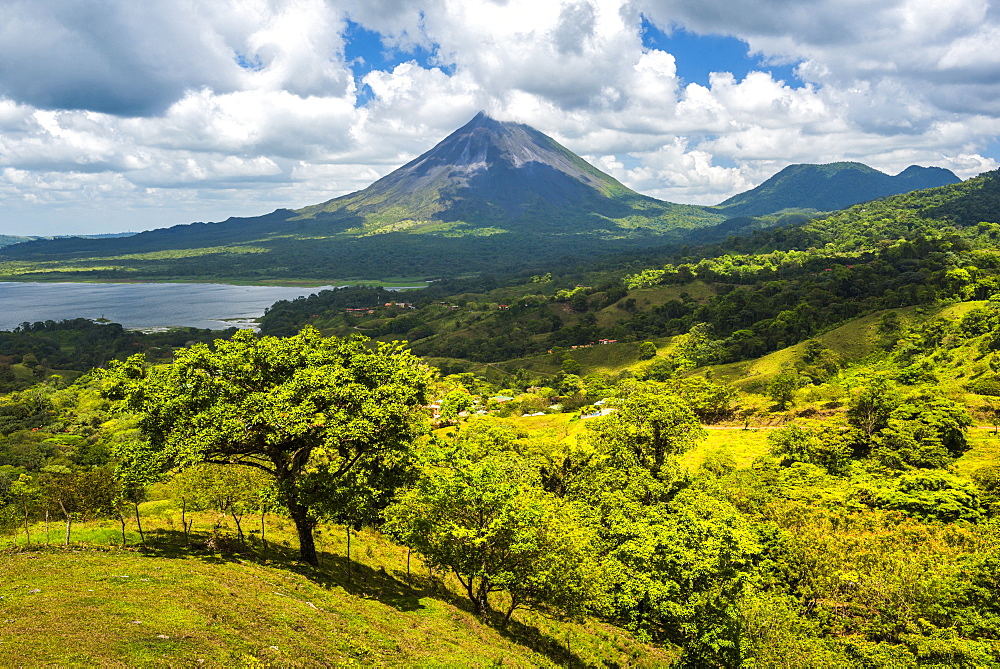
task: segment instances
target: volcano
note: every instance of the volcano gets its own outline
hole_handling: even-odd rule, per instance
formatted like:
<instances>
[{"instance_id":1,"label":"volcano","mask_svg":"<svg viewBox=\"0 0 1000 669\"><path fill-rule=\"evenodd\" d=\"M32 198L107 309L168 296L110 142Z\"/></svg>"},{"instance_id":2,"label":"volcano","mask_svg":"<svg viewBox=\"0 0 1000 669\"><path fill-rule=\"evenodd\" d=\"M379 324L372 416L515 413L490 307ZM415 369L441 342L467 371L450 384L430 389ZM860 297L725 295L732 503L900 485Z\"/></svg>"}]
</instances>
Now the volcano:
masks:
<instances>
[{"instance_id":1,"label":"volcano","mask_svg":"<svg viewBox=\"0 0 1000 669\"><path fill-rule=\"evenodd\" d=\"M688 227L722 219L698 207L676 205L639 194L593 166L546 135L524 124L496 121L482 112L427 152L361 191L300 210L302 218L363 218L368 228L390 226L398 230L403 222L408 229L433 227L441 231L444 222L455 234L487 226L492 230L531 232L542 226L570 234L586 231L616 233L614 220L639 217L648 229L663 233L672 225L656 219L683 212Z\"/></svg>"},{"instance_id":2,"label":"volcano","mask_svg":"<svg viewBox=\"0 0 1000 669\"><path fill-rule=\"evenodd\" d=\"M100 240L68 239L22 243L2 249L2 259L45 263L43 278L106 278L265 279L296 278L322 280L439 276L488 272L517 272L683 240L689 231L721 222L725 214L704 207L668 203L632 191L544 134L526 125L499 121L481 113L425 153L358 192L297 210L282 209L260 217L231 219L218 223L196 223L149 231L125 238ZM20 271L21 278L32 278L33 273Z\"/></svg>"}]
</instances>

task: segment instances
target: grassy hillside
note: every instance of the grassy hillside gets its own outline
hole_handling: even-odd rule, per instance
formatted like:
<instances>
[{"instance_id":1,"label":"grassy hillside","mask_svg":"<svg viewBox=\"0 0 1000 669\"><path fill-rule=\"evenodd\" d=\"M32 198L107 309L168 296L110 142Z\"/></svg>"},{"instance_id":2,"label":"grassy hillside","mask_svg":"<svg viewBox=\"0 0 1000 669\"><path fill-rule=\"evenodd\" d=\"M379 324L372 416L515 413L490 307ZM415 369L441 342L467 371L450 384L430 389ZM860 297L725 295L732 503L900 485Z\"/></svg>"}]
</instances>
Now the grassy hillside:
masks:
<instances>
[{"instance_id":1,"label":"grassy hillside","mask_svg":"<svg viewBox=\"0 0 1000 669\"><path fill-rule=\"evenodd\" d=\"M369 530L353 533L351 565L347 565L345 528L329 525L320 530L321 568L307 568L294 561L289 545L294 543L290 522L271 517L266 527L267 551L262 550L257 532L246 550L236 542L232 521L204 513L196 516L191 548L183 548L179 510L167 502L152 502L142 506L148 546L121 549L118 523L82 523L75 526L70 548L61 547L63 525L52 523L50 548L37 546L46 534L42 523L31 527L35 546L26 549L22 529L16 549L0 538L0 579L5 585L0 610L4 625L0 654L7 666L71 665L76 666L374 666L661 666L672 658L671 652L642 644L621 630L599 622L557 622L529 612L517 615L506 630L475 618L452 589L456 584L446 577L429 580L427 570L414 555L407 575L407 551ZM204 547L214 524L220 523L212 549ZM140 541L133 522L129 524L129 543Z\"/></svg>"}]
</instances>

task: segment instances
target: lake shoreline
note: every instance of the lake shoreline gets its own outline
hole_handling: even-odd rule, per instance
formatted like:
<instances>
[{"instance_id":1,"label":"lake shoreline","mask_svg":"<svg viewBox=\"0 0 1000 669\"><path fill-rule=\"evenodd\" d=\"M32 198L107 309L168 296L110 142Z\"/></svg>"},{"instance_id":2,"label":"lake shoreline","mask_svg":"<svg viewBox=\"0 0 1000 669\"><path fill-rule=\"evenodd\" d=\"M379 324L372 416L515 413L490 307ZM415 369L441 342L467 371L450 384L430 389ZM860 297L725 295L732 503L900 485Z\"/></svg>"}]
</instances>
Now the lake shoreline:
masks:
<instances>
[{"instance_id":1,"label":"lake shoreline","mask_svg":"<svg viewBox=\"0 0 1000 669\"><path fill-rule=\"evenodd\" d=\"M372 280L362 279L330 281L299 279L267 279L253 280L229 278L197 279L172 278L168 279L73 279L66 277L48 279L30 278L0 277L0 283L63 284L192 284L275 287L284 288L318 288L364 286L373 286L391 289L419 289L425 287L430 282L423 279L386 279Z\"/></svg>"},{"instance_id":2,"label":"lake shoreline","mask_svg":"<svg viewBox=\"0 0 1000 669\"><path fill-rule=\"evenodd\" d=\"M98 322L114 322L126 329L143 331L191 327L200 329L223 330L233 327L254 328L267 309L277 302L307 297L312 294L341 287L337 285L297 286L281 286L195 282L71 282L67 281L29 282L0 282L0 330L10 331L24 323L71 320L81 318ZM423 286L385 286L390 291L423 288Z\"/></svg>"}]
</instances>

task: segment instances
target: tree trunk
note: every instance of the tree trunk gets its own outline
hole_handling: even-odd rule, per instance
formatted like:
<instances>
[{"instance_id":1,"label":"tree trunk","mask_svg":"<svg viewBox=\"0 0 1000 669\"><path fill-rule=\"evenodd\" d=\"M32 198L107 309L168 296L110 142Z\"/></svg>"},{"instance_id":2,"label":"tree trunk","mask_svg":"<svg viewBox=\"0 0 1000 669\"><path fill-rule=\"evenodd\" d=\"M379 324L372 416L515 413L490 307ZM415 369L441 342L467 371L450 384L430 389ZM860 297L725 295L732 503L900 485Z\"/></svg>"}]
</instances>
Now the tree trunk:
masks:
<instances>
[{"instance_id":1,"label":"tree trunk","mask_svg":"<svg viewBox=\"0 0 1000 669\"><path fill-rule=\"evenodd\" d=\"M241 516L238 516L231 508L230 512L232 516L237 527L238 533L238 538L242 546L246 546L245 541L244 535L242 531L241 524Z\"/></svg>"},{"instance_id":2,"label":"tree trunk","mask_svg":"<svg viewBox=\"0 0 1000 669\"><path fill-rule=\"evenodd\" d=\"M519 602L515 596L511 595L511 602L510 606L506 612L503 619L503 626L505 629L508 624L513 612L518 607Z\"/></svg>"},{"instance_id":3,"label":"tree trunk","mask_svg":"<svg viewBox=\"0 0 1000 669\"><path fill-rule=\"evenodd\" d=\"M308 509L294 501L289 499L287 506L291 517L295 525L299 540L301 561L314 566L319 565L313 534L314 521L309 518Z\"/></svg>"},{"instance_id":4,"label":"tree trunk","mask_svg":"<svg viewBox=\"0 0 1000 669\"><path fill-rule=\"evenodd\" d=\"M65 545L69 546L70 542L71 530L71 525L72 519L71 514L67 512L66 508L63 504L62 500L59 500L59 503L62 510L66 519L66 524Z\"/></svg>"},{"instance_id":5,"label":"tree trunk","mask_svg":"<svg viewBox=\"0 0 1000 669\"><path fill-rule=\"evenodd\" d=\"M406 564L407 570L407 582L410 583L411 569L411 555L412 549L408 547L407 550L407 560Z\"/></svg>"},{"instance_id":6,"label":"tree trunk","mask_svg":"<svg viewBox=\"0 0 1000 669\"><path fill-rule=\"evenodd\" d=\"M24 503L24 510L25 513L24 518L24 524L26 535L26 545L30 546L31 544L30 534L29 527L29 511L27 503Z\"/></svg>"},{"instance_id":7,"label":"tree trunk","mask_svg":"<svg viewBox=\"0 0 1000 669\"><path fill-rule=\"evenodd\" d=\"M267 543L265 537L265 511L261 511L261 517L260 521L261 527L261 534L262 552L266 557L267 547Z\"/></svg>"},{"instance_id":8,"label":"tree trunk","mask_svg":"<svg viewBox=\"0 0 1000 669\"><path fill-rule=\"evenodd\" d=\"M461 583L465 588L473 608L474 614L481 617L489 612L488 594L489 590L489 582L487 578L481 577L479 583L479 588L476 587L476 576L470 575L466 581L459 572L455 571L455 573Z\"/></svg>"},{"instance_id":9,"label":"tree trunk","mask_svg":"<svg viewBox=\"0 0 1000 669\"><path fill-rule=\"evenodd\" d=\"M49 512L46 508L45 516L46 538L46 545L48 546L50 542L50 535L49 516Z\"/></svg>"},{"instance_id":10,"label":"tree trunk","mask_svg":"<svg viewBox=\"0 0 1000 669\"><path fill-rule=\"evenodd\" d=\"M122 543L123 547L127 547L126 522L125 515L119 512L119 519L121 526Z\"/></svg>"},{"instance_id":11,"label":"tree trunk","mask_svg":"<svg viewBox=\"0 0 1000 669\"><path fill-rule=\"evenodd\" d=\"M134 502L135 516L136 520L141 542L144 546L145 542L144 533L142 528L140 516L139 511L139 504Z\"/></svg>"},{"instance_id":12,"label":"tree trunk","mask_svg":"<svg viewBox=\"0 0 1000 669\"><path fill-rule=\"evenodd\" d=\"M351 582L352 578L352 571L353 573L351 558L351 529L349 524L346 529L347 529L347 562L348 578L348 582Z\"/></svg>"},{"instance_id":13,"label":"tree trunk","mask_svg":"<svg viewBox=\"0 0 1000 669\"><path fill-rule=\"evenodd\" d=\"M186 520L186 498L182 495L182 528L184 532L185 538L185 545L188 546L190 545L189 532L189 527Z\"/></svg>"}]
</instances>

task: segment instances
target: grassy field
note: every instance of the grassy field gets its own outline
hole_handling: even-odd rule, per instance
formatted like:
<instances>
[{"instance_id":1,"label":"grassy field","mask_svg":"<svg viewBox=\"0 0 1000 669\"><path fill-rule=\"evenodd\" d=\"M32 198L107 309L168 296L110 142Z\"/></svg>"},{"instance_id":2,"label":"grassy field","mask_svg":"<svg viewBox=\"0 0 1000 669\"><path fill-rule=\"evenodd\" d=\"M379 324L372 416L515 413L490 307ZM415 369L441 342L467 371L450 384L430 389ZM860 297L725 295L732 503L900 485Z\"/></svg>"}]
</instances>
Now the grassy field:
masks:
<instances>
[{"instance_id":1,"label":"grassy field","mask_svg":"<svg viewBox=\"0 0 1000 669\"><path fill-rule=\"evenodd\" d=\"M753 428L745 430L738 428L710 428L706 430L708 436L692 449L682 455L679 459L682 466L691 470L697 469L710 456L728 457L735 461L738 467L748 467L754 459L767 453L768 449L767 436L771 432L771 428Z\"/></svg>"},{"instance_id":2,"label":"grassy field","mask_svg":"<svg viewBox=\"0 0 1000 669\"><path fill-rule=\"evenodd\" d=\"M979 468L990 466L1000 466L1000 434L995 433L993 428L974 428L969 431L969 438L970 450L957 459L954 464L955 472L962 476L968 477Z\"/></svg>"},{"instance_id":3,"label":"grassy field","mask_svg":"<svg viewBox=\"0 0 1000 669\"><path fill-rule=\"evenodd\" d=\"M731 458L738 467L749 467L755 459L766 454L769 448L767 438L775 428L771 426L759 426L746 429L730 426L706 426L706 437L691 449L679 457L680 465L686 469L695 470L708 458L714 456ZM572 414L551 414L544 416L503 419L535 436L561 441L571 448L585 431L588 420L575 419ZM968 436L970 450L955 461L954 468L959 475L967 478L979 467L1000 465L1000 434L995 434L993 428L977 428L969 429ZM807 419L796 423L809 424Z\"/></svg>"},{"instance_id":4,"label":"grassy field","mask_svg":"<svg viewBox=\"0 0 1000 669\"><path fill-rule=\"evenodd\" d=\"M77 523L69 547L53 545L62 542L62 524L51 524L51 546L46 547L43 525L32 526L33 546L26 548L23 528L16 540L0 536L0 664L7 666L476 666L660 666L670 662L670 652L640 643L624 631L599 621L561 622L530 612L518 612L506 630L471 615L450 577L433 577L414 555L407 574L407 551L371 530L353 533L351 562L346 561L346 529L340 526L322 526L316 536L322 564L317 570L295 562L293 531L288 520L268 517L266 552L255 532L245 548L234 539L232 522L207 513L197 516L190 548L185 546L177 509L168 501L143 505L146 546L122 548L118 522ZM209 529L221 521L217 538L209 542ZM130 545L140 541L132 523L128 535Z\"/></svg>"}]
</instances>

